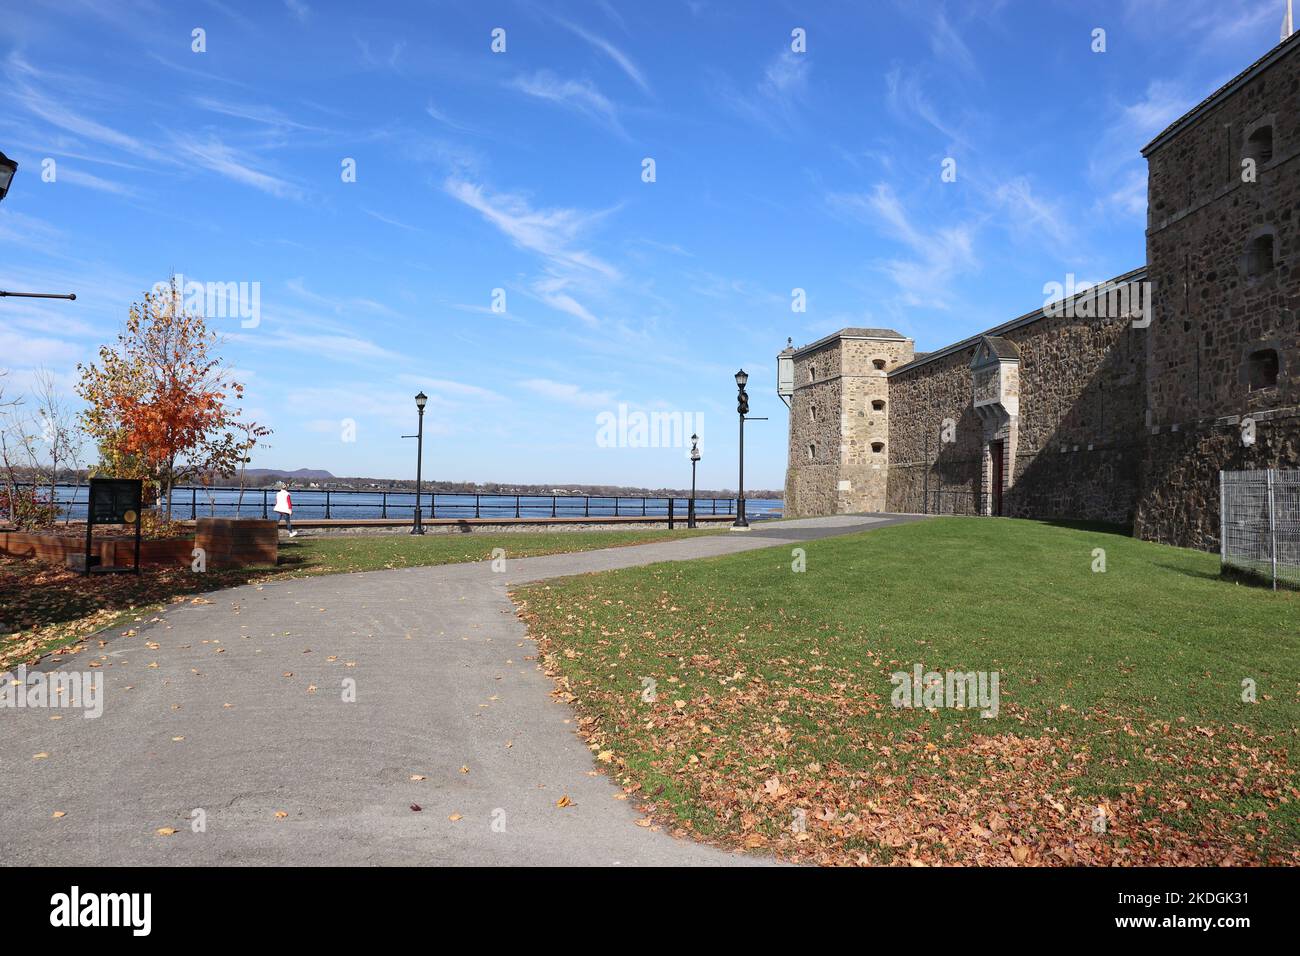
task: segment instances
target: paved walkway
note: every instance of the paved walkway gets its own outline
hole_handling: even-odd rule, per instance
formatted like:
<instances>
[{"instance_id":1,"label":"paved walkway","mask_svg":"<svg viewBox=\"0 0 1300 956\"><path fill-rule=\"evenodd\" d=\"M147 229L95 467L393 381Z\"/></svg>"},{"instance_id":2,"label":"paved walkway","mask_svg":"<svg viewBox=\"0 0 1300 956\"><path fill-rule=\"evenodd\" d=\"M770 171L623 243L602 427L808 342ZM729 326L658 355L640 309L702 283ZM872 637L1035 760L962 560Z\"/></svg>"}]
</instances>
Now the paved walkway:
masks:
<instances>
[{"instance_id":1,"label":"paved walkway","mask_svg":"<svg viewBox=\"0 0 1300 956\"><path fill-rule=\"evenodd\" d=\"M68 710L0 709L0 838L8 865L239 864L728 865L765 863L636 826L639 815L609 778L594 771L593 757L574 732L571 710L548 697L552 686L534 662L535 649L506 594L509 585L563 575L719 555L884 526L913 518L842 516L757 526L753 531L565 555L509 560L504 574L478 563L289 580L210 593L210 603L174 605L129 637L110 637L103 649L104 711L96 720ZM89 650L42 667L85 667L98 656ZM347 681L355 681L355 703L342 700ZM193 832L194 811L201 811L205 832Z\"/></svg>"}]
</instances>

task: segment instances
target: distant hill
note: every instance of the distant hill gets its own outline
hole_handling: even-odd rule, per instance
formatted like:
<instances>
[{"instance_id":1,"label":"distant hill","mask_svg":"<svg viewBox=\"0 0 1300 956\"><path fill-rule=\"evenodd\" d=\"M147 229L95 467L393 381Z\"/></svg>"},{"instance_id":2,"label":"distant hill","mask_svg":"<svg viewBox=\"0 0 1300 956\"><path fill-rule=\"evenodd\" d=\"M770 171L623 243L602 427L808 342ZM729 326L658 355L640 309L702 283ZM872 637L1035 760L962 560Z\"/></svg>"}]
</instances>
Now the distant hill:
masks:
<instances>
[{"instance_id":1,"label":"distant hill","mask_svg":"<svg viewBox=\"0 0 1300 956\"><path fill-rule=\"evenodd\" d=\"M298 480L331 480L335 477L329 471L304 468L293 470L288 470L257 468L247 468L246 473L247 478L252 480L263 479L270 477L276 478L281 477L290 478Z\"/></svg>"}]
</instances>

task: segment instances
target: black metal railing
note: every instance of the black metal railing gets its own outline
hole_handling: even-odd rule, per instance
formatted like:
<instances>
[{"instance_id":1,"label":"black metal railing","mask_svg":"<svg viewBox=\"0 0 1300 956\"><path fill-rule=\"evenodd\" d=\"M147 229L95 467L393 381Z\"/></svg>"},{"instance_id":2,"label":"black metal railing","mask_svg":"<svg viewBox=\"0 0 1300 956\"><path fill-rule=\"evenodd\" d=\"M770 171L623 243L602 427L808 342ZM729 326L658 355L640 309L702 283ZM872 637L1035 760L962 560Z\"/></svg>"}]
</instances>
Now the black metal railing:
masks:
<instances>
[{"instance_id":1,"label":"black metal railing","mask_svg":"<svg viewBox=\"0 0 1300 956\"><path fill-rule=\"evenodd\" d=\"M481 494L421 493L419 503L422 519L569 519L618 517L687 522L690 506L689 497L511 494ZM353 520L373 519L414 520L416 501L415 492L292 488L293 516L298 519ZM276 493L274 489L245 489L241 502L239 489L180 486L171 489L171 517L180 520L209 516L224 517L273 517ZM86 486L59 486L60 517L85 518ZM695 515L700 518L735 515L736 498L699 497L694 500ZM154 510L165 510L164 500L154 504Z\"/></svg>"}]
</instances>

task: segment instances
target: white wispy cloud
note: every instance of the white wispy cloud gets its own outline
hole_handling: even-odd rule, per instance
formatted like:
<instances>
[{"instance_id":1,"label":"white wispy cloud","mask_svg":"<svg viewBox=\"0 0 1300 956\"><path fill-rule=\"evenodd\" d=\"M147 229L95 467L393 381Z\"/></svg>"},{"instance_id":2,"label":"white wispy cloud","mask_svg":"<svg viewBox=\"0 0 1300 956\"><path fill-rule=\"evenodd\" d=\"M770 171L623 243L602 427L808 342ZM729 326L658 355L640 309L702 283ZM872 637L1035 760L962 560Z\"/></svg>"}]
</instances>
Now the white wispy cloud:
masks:
<instances>
[{"instance_id":1,"label":"white wispy cloud","mask_svg":"<svg viewBox=\"0 0 1300 956\"><path fill-rule=\"evenodd\" d=\"M560 105L586 116L625 138L626 134L621 125L615 105L590 80L563 78L548 69L541 69L530 75L519 75L509 86L527 95Z\"/></svg>"},{"instance_id":2,"label":"white wispy cloud","mask_svg":"<svg viewBox=\"0 0 1300 956\"><path fill-rule=\"evenodd\" d=\"M70 109L44 92L52 86L48 76L30 65L15 52L7 58L4 72L10 84L6 92L8 102L21 108L50 125L93 141L153 160L160 160L164 158L158 150L134 136L92 119Z\"/></svg>"},{"instance_id":3,"label":"white wispy cloud","mask_svg":"<svg viewBox=\"0 0 1300 956\"><path fill-rule=\"evenodd\" d=\"M591 327L599 326L599 319L566 291L572 284L571 280L553 276L548 276L534 281L531 288L542 301L561 312L574 316Z\"/></svg>"},{"instance_id":4,"label":"white wispy cloud","mask_svg":"<svg viewBox=\"0 0 1300 956\"><path fill-rule=\"evenodd\" d=\"M1100 197L1096 205L1100 213L1115 212L1125 219L1140 222L1146 218L1147 168L1139 151L1172 122L1184 114L1196 102L1197 96L1179 83L1160 79L1151 81L1141 96L1129 103L1116 103L1112 113L1113 121L1107 124L1088 157L1087 175L1089 182Z\"/></svg>"},{"instance_id":5,"label":"white wispy cloud","mask_svg":"<svg viewBox=\"0 0 1300 956\"><path fill-rule=\"evenodd\" d=\"M560 382L544 378L534 378L519 382L520 386L553 401L584 408L607 408L615 402L613 392L588 391L575 384Z\"/></svg>"},{"instance_id":6,"label":"white wispy cloud","mask_svg":"<svg viewBox=\"0 0 1300 956\"><path fill-rule=\"evenodd\" d=\"M955 67L968 76L975 76L979 73L975 59L964 40L954 27L947 5L943 4L937 9L926 8L926 16L930 26L930 45L935 57L947 65Z\"/></svg>"},{"instance_id":7,"label":"white wispy cloud","mask_svg":"<svg viewBox=\"0 0 1300 956\"><path fill-rule=\"evenodd\" d=\"M302 0L284 0L285 5L292 14L301 22L306 22L309 18L311 14L311 8Z\"/></svg>"},{"instance_id":8,"label":"white wispy cloud","mask_svg":"<svg viewBox=\"0 0 1300 956\"><path fill-rule=\"evenodd\" d=\"M494 401L506 401L504 396L490 389L471 384L442 379L433 379L427 381L427 388L459 398Z\"/></svg>"},{"instance_id":9,"label":"white wispy cloud","mask_svg":"<svg viewBox=\"0 0 1300 956\"><path fill-rule=\"evenodd\" d=\"M281 178L254 168L246 158L240 156L230 147L214 136L203 141L189 134L175 137L174 146L177 151L188 157L200 166L227 178L281 198L300 200L304 194L301 188Z\"/></svg>"},{"instance_id":10,"label":"white wispy cloud","mask_svg":"<svg viewBox=\"0 0 1300 956\"><path fill-rule=\"evenodd\" d=\"M759 84L759 92L769 100L788 108L806 93L808 85L809 61L806 55L784 50L765 66L764 75Z\"/></svg>"},{"instance_id":11,"label":"white wispy cloud","mask_svg":"<svg viewBox=\"0 0 1300 956\"><path fill-rule=\"evenodd\" d=\"M354 38L361 52L363 65L369 68L378 68L392 70L396 70L406 47L405 41L395 41L392 46L387 56L372 52L369 42L360 38Z\"/></svg>"},{"instance_id":12,"label":"white wispy cloud","mask_svg":"<svg viewBox=\"0 0 1300 956\"><path fill-rule=\"evenodd\" d=\"M922 87L919 75L916 71L905 70L900 66L896 66L885 75L887 105L894 115L905 122L921 121L943 134L952 144L967 146L967 139L965 135L941 116L932 103Z\"/></svg>"},{"instance_id":13,"label":"white wispy cloud","mask_svg":"<svg viewBox=\"0 0 1300 956\"><path fill-rule=\"evenodd\" d=\"M417 227L406 223L363 206L362 209L363 212L375 219L389 225L411 231L424 231Z\"/></svg>"},{"instance_id":14,"label":"white wispy cloud","mask_svg":"<svg viewBox=\"0 0 1300 956\"><path fill-rule=\"evenodd\" d=\"M899 302L906 306L948 309L952 307L954 296L953 283L956 278L977 268L979 263L973 247L974 229L970 224L959 224L928 230L918 226L891 186L879 182L871 193L829 194L827 202L834 211L879 227L890 237L906 246L912 253L912 257L895 257L882 260L876 265L893 281L899 292Z\"/></svg>"},{"instance_id":15,"label":"white wispy cloud","mask_svg":"<svg viewBox=\"0 0 1300 956\"><path fill-rule=\"evenodd\" d=\"M785 131L797 123L799 112L805 101L809 84L810 62L806 54L797 54L790 50L783 50L766 63L762 74L751 93L738 93L724 77L718 84L719 93L725 105L743 117L777 131Z\"/></svg>"},{"instance_id":16,"label":"white wispy cloud","mask_svg":"<svg viewBox=\"0 0 1300 956\"><path fill-rule=\"evenodd\" d=\"M57 181L92 189L125 197L132 197L138 195L136 190L124 184L102 178L75 168L70 169L61 164L58 168L57 175Z\"/></svg>"},{"instance_id":17,"label":"white wispy cloud","mask_svg":"<svg viewBox=\"0 0 1300 956\"><path fill-rule=\"evenodd\" d=\"M611 280L620 278L618 270L591 253L575 247L578 240L610 212L585 213L571 208L536 209L522 196L504 193L491 194L479 184L453 177L444 182L444 190L454 198L478 212L520 247L538 254L556 267L594 273Z\"/></svg>"},{"instance_id":18,"label":"white wispy cloud","mask_svg":"<svg viewBox=\"0 0 1300 956\"><path fill-rule=\"evenodd\" d=\"M431 99L426 105L425 112L436 121L453 129L463 132L478 132L473 128L463 124L452 118L436 106Z\"/></svg>"},{"instance_id":19,"label":"white wispy cloud","mask_svg":"<svg viewBox=\"0 0 1300 956\"><path fill-rule=\"evenodd\" d=\"M228 332L226 338L246 342L258 349L289 350L318 359L324 359L371 366L378 362L389 363L406 361L407 356L380 345L372 340L353 335L333 333L320 330L302 330L277 327L278 323L265 321L254 333Z\"/></svg>"},{"instance_id":20,"label":"white wispy cloud","mask_svg":"<svg viewBox=\"0 0 1300 956\"><path fill-rule=\"evenodd\" d=\"M1197 39L1200 47L1221 49L1229 44L1253 37L1264 31L1276 43L1284 12L1284 1L1260 2L1256 0L1124 0L1124 19L1132 27L1163 37L1172 35Z\"/></svg>"},{"instance_id":21,"label":"white wispy cloud","mask_svg":"<svg viewBox=\"0 0 1300 956\"><path fill-rule=\"evenodd\" d=\"M1067 255L1078 253L1071 248L1074 235L1070 225L1071 219L1059 205L1037 194L1026 177L1017 177L1000 184L994 192L993 199L1007 212L1007 220L1012 231L1021 234L1030 233L1046 239L1058 254Z\"/></svg>"},{"instance_id":22,"label":"white wispy cloud","mask_svg":"<svg viewBox=\"0 0 1300 956\"><path fill-rule=\"evenodd\" d=\"M11 242L29 249L35 249L47 254L55 253L66 239L62 231L47 221L12 210L0 207L0 242Z\"/></svg>"},{"instance_id":23,"label":"white wispy cloud","mask_svg":"<svg viewBox=\"0 0 1300 956\"><path fill-rule=\"evenodd\" d=\"M317 293L307 288L303 279L299 277L287 280L285 284L290 291L303 300L319 307L327 309L337 315L344 316L360 311L391 317L399 315L388 306L374 300L356 296L340 297L333 297Z\"/></svg>"},{"instance_id":24,"label":"white wispy cloud","mask_svg":"<svg viewBox=\"0 0 1300 956\"><path fill-rule=\"evenodd\" d=\"M198 96L192 100L200 108L227 116L281 128L308 131L321 131L319 127L314 127L295 121L273 107L257 104L236 103L205 96Z\"/></svg>"},{"instance_id":25,"label":"white wispy cloud","mask_svg":"<svg viewBox=\"0 0 1300 956\"><path fill-rule=\"evenodd\" d=\"M630 57L608 40L566 20L556 18L558 22L567 29L604 54L611 60L645 93L652 94L650 85L641 69L634 63Z\"/></svg>"},{"instance_id":26,"label":"white wispy cloud","mask_svg":"<svg viewBox=\"0 0 1300 956\"><path fill-rule=\"evenodd\" d=\"M449 404L453 404L460 400L499 402L507 401L505 396L492 389L475 384L447 379L431 379L421 374L402 373L395 378L399 381L430 393L431 400L437 398Z\"/></svg>"},{"instance_id":27,"label":"white wispy cloud","mask_svg":"<svg viewBox=\"0 0 1300 956\"><path fill-rule=\"evenodd\" d=\"M85 357L85 348L61 339L27 333L20 334L0 329L0 355L4 355L5 368L21 368L45 365L67 366Z\"/></svg>"}]
</instances>

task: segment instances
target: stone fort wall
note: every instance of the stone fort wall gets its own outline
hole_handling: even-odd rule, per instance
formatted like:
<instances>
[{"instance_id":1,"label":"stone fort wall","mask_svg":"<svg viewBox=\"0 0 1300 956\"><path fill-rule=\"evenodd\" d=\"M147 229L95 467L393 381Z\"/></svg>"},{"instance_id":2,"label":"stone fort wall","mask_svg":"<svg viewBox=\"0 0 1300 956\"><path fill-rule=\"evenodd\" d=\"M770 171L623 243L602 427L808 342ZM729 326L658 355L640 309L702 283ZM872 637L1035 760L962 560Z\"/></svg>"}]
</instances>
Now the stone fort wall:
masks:
<instances>
[{"instance_id":1,"label":"stone fort wall","mask_svg":"<svg viewBox=\"0 0 1300 956\"><path fill-rule=\"evenodd\" d=\"M785 514L797 516L884 510L887 490L888 434L888 371L912 359L912 342L897 335L885 339L847 330L799 350L794 359L794 392L790 399L790 422Z\"/></svg>"},{"instance_id":2,"label":"stone fort wall","mask_svg":"<svg viewBox=\"0 0 1300 956\"><path fill-rule=\"evenodd\" d=\"M1149 190L1147 245L1149 269L1157 288L1149 344L1149 428L1135 532L1145 538L1202 548L1217 547L1219 536L1218 470L1300 466L1300 330L1300 228L1300 35L1292 36L1268 68L1248 72L1147 147ZM1255 443L1242 442L1242 422L1254 422Z\"/></svg>"},{"instance_id":3,"label":"stone fort wall","mask_svg":"<svg viewBox=\"0 0 1300 956\"><path fill-rule=\"evenodd\" d=\"M1103 317L1044 316L1039 313L992 331L1018 348L1018 414L1014 423L1015 440L1007 444L1002 515L1131 523L1136 507L1143 435L1145 359L1144 333L1128 315ZM892 451L889 467L888 511L927 511L925 493L929 492L929 511L987 513L993 472L986 458L987 431L971 404L975 382L971 366L978 337L895 372L890 378Z\"/></svg>"},{"instance_id":4,"label":"stone fort wall","mask_svg":"<svg viewBox=\"0 0 1300 956\"><path fill-rule=\"evenodd\" d=\"M792 402L787 508L794 515L867 510L989 512L1001 462L1000 513L1026 517L1095 520L1127 524L1141 537L1184 546L1215 549L1219 539L1218 475L1219 469L1300 467L1300 37L1296 33L1160 135L1144 152L1149 164L1148 266L1121 279L1142 282L1148 311L1135 323L1127 310L1075 316L1034 313L912 363L912 343L887 330L848 330L794 353L798 384ZM896 339L882 389L868 354L874 346L846 334L865 331ZM835 384L811 382L809 364L815 360L834 370ZM810 402L838 409L837 418L806 419ZM886 450L884 468L869 452L875 446ZM870 413L882 398L887 414L883 421ZM818 449L815 460L805 460L810 442Z\"/></svg>"}]
</instances>

